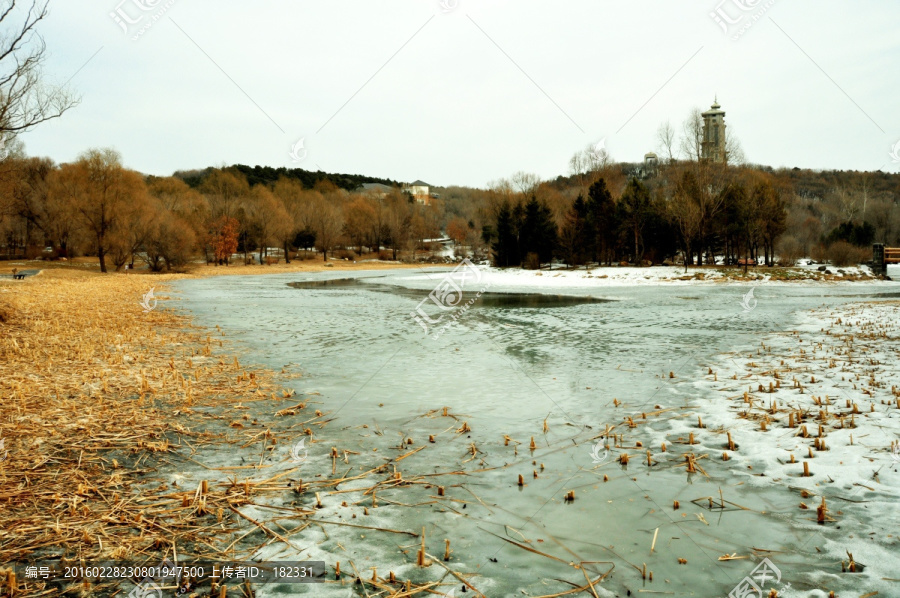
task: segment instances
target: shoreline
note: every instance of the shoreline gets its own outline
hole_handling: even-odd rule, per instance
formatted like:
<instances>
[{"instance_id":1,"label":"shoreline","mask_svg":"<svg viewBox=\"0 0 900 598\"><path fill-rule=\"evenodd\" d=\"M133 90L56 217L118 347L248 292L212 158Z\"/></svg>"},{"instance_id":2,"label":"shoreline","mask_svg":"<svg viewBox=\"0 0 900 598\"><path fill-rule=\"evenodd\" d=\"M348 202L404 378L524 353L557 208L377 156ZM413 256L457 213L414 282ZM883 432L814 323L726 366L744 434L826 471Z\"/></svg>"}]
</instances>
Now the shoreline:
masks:
<instances>
[{"instance_id":1,"label":"shoreline","mask_svg":"<svg viewBox=\"0 0 900 598\"><path fill-rule=\"evenodd\" d=\"M760 266L752 267L745 273L742 267L711 265L685 267L657 265L643 267L617 266L606 266L528 270L523 268L502 268L490 266L479 266L480 270L498 279L498 284L512 283L532 286L553 285L558 279L579 286L670 284L774 282L797 283L888 282L874 275L868 267L854 266L841 268L830 266L822 273L817 266L769 267ZM373 260L352 261L333 259L326 262L315 260L295 260L288 264L254 265L234 264L223 266L193 264L182 272L167 272L153 273L146 270L110 272L105 275L200 278L228 275L261 275L296 273L317 273L337 271L391 270L400 269L416 270L453 269L458 263L407 263ZM96 258L77 258L70 262L34 260L0 261L0 275L10 274L13 268L24 268L94 275L101 275ZM0 282L13 282L1 278Z\"/></svg>"}]
</instances>

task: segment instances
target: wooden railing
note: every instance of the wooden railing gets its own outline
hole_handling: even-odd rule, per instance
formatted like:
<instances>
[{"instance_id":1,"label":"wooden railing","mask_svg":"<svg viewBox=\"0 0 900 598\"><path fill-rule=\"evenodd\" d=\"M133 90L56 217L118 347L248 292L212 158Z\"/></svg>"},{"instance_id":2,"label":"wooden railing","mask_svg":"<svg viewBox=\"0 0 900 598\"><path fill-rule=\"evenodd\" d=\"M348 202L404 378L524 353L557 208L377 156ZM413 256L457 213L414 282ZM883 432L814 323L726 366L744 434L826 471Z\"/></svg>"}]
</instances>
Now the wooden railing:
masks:
<instances>
[{"instance_id":1,"label":"wooden railing","mask_svg":"<svg viewBox=\"0 0 900 598\"><path fill-rule=\"evenodd\" d=\"M884 248L884 263L900 263L900 248Z\"/></svg>"}]
</instances>

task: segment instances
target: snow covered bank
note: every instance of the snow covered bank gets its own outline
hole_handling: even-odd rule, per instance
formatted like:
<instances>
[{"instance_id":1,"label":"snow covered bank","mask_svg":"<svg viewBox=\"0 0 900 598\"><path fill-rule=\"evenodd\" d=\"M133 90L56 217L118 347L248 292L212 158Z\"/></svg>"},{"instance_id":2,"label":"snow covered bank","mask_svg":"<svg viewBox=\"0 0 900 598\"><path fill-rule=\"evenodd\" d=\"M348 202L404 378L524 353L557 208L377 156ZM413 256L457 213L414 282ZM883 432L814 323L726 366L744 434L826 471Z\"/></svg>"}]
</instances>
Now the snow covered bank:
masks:
<instances>
[{"instance_id":1,"label":"snow covered bank","mask_svg":"<svg viewBox=\"0 0 900 598\"><path fill-rule=\"evenodd\" d=\"M603 267L588 269L554 270L528 270L517 268L502 269L482 266L481 271L484 278L480 282L495 287L587 288L596 287L655 285L666 284L679 285L711 284L732 282L741 284L775 282L818 282L877 281L868 267L829 268L821 273L816 266L800 266L793 268L751 268L745 277L742 269L709 267L689 268L686 272L683 266L621 267ZM437 273L432 273L430 278L438 278Z\"/></svg>"},{"instance_id":2,"label":"snow covered bank","mask_svg":"<svg viewBox=\"0 0 900 598\"><path fill-rule=\"evenodd\" d=\"M900 365L896 360L900 348L899 305L893 302L860 304L815 310L802 316L802 324L793 331L771 334L752 348L721 357L709 365L707 375L693 383L700 398L693 402L694 416L678 419L660 440L691 436L695 452L728 467L735 478L734 491L743 486L783 493L787 509L768 513L790 523L799 533L793 556L804 555L820 561L819 569L792 576L795 590L786 596L820 596L825 594L799 592L812 586L823 590L862 589L893 595L900 593L895 566L899 547L895 524L900 478Z\"/></svg>"}]
</instances>

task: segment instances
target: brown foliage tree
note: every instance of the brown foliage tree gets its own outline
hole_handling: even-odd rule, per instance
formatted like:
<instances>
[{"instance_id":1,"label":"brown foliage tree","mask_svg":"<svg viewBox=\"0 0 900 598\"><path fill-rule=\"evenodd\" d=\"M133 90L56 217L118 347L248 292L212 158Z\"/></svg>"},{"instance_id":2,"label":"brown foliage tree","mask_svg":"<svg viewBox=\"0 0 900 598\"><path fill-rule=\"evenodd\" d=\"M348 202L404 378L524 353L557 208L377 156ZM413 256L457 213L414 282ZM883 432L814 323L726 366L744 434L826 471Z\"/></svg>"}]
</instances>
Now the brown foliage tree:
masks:
<instances>
[{"instance_id":1,"label":"brown foliage tree","mask_svg":"<svg viewBox=\"0 0 900 598\"><path fill-rule=\"evenodd\" d=\"M344 231L354 244L358 246L360 256L363 252L363 244L372 240L373 232L377 227L376 223L378 219L378 207L374 198L359 196L346 205L344 211Z\"/></svg>"},{"instance_id":2,"label":"brown foliage tree","mask_svg":"<svg viewBox=\"0 0 900 598\"><path fill-rule=\"evenodd\" d=\"M233 218L237 217L241 205L246 199L249 194L249 186L245 177L239 173L235 173L225 170L215 170L206 177L200 187L200 191L206 196L213 216L218 217L222 215Z\"/></svg>"},{"instance_id":3,"label":"brown foliage tree","mask_svg":"<svg viewBox=\"0 0 900 598\"><path fill-rule=\"evenodd\" d=\"M152 270L159 271L164 263L167 270L179 269L187 264L196 246L196 236L190 224L179 216L169 211L160 211L161 216L152 226L148 232L146 243L146 252L149 264Z\"/></svg>"},{"instance_id":4,"label":"brown foliage tree","mask_svg":"<svg viewBox=\"0 0 900 598\"><path fill-rule=\"evenodd\" d=\"M343 229L343 214L340 206L330 202L328 198L320 195L317 199L314 206L314 215L312 221L313 229L316 235L316 248L323 254L323 260L327 261L327 252L335 247Z\"/></svg>"},{"instance_id":5,"label":"brown foliage tree","mask_svg":"<svg viewBox=\"0 0 900 598\"><path fill-rule=\"evenodd\" d=\"M446 228L448 237L453 240L456 247L465 244L469 231L467 222L463 219L459 217L455 217L449 222Z\"/></svg>"},{"instance_id":6,"label":"brown foliage tree","mask_svg":"<svg viewBox=\"0 0 900 598\"><path fill-rule=\"evenodd\" d=\"M106 258L112 247L113 236L122 232L115 229L120 225L127 227L127 222L120 222L127 213L127 209L141 198L146 192L142 177L137 173L126 169L122 166L121 157L116 151L109 149L93 149L83 153L75 163L63 165L52 181L50 192L56 200L68 202L74 207L81 224L90 236L92 249L98 254L101 272L107 272Z\"/></svg>"},{"instance_id":7,"label":"brown foliage tree","mask_svg":"<svg viewBox=\"0 0 900 598\"><path fill-rule=\"evenodd\" d=\"M275 243L280 244L294 228L293 221L281 201L267 188L261 185L257 185L250 191L250 198L247 204L248 229L258 246L260 264L264 263L264 257L267 247Z\"/></svg>"},{"instance_id":8,"label":"brown foliage tree","mask_svg":"<svg viewBox=\"0 0 900 598\"><path fill-rule=\"evenodd\" d=\"M208 244L212 247L215 263L216 265L223 264L227 266L232 255L237 251L238 245L239 222L235 219L222 215L210 224L209 231Z\"/></svg>"}]
</instances>

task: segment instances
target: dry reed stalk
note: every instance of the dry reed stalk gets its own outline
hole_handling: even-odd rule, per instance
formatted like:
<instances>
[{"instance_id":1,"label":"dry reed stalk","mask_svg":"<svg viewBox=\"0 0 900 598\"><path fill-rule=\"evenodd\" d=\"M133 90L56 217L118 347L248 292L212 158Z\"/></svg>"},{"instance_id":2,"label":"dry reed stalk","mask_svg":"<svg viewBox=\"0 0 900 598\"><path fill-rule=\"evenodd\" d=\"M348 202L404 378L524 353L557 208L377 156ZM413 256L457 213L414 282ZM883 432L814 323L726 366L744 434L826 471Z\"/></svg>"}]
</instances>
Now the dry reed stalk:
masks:
<instances>
[{"instance_id":1,"label":"dry reed stalk","mask_svg":"<svg viewBox=\"0 0 900 598\"><path fill-rule=\"evenodd\" d=\"M155 489L137 475L151 470L153 461L175 451L180 438L193 446L232 440L200 432L193 418L196 407L230 409L237 403L255 400L260 389L270 388L271 377L261 373L252 389L235 383L235 368L217 355L222 343L190 327L187 319L160 308L145 314L137 303L152 285L159 289L180 276L97 276L49 270L17 287L11 317L0 333L0 391L5 409L29 416L0 421L0 437L5 439L9 453L0 472L5 507L0 512L0 527L8 531L0 548L0 562L24 561L49 545L80 555L86 561L121 560L151 554L166 546L201 542L216 535L201 517L217 517L226 501L224 490L214 490L208 480L201 481L193 498L181 488L162 484ZM59 520L60 506L69 503L64 522ZM27 530L54 530L51 543L46 535Z\"/></svg>"}]
</instances>

